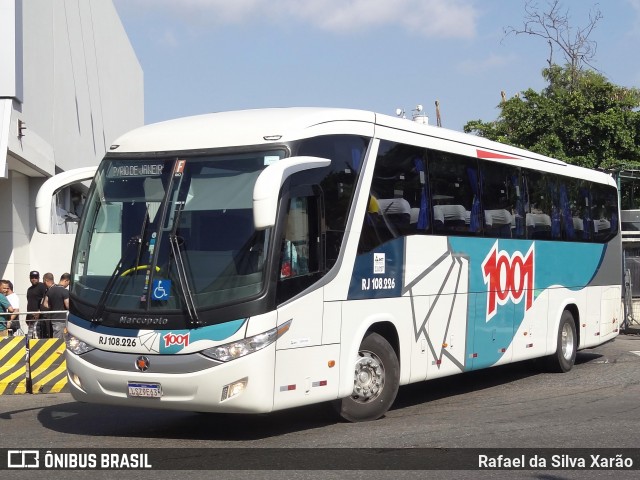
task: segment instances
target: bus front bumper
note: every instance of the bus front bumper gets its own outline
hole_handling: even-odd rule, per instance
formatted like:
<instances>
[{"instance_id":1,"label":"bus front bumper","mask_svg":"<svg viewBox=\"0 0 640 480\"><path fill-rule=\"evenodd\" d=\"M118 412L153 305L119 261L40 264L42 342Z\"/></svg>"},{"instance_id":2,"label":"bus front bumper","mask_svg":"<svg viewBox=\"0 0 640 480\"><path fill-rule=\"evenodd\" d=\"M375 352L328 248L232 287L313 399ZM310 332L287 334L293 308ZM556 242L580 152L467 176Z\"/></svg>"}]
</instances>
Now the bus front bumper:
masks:
<instances>
[{"instance_id":1,"label":"bus front bumper","mask_svg":"<svg viewBox=\"0 0 640 480\"><path fill-rule=\"evenodd\" d=\"M77 401L94 403L189 411L237 413L267 413L273 411L274 374L275 362L275 345L270 345L262 350L232 361L194 372L182 373L153 373L154 356L148 355L150 367L147 371L123 371L99 367L68 351L66 353L66 361L71 394Z\"/></svg>"}]
</instances>

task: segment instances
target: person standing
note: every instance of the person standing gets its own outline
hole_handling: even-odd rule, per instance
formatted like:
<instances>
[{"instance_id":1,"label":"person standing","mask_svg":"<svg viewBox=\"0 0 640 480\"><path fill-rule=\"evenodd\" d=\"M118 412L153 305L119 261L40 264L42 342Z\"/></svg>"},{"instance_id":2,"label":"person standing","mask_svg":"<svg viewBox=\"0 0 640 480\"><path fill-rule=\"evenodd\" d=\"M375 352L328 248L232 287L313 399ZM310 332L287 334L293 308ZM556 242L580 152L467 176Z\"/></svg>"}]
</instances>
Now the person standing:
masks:
<instances>
[{"instance_id":1,"label":"person standing","mask_svg":"<svg viewBox=\"0 0 640 480\"><path fill-rule=\"evenodd\" d=\"M49 314L45 313L49 310L51 310L46 302L46 297L48 290L55 285L53 273L48 272L43 275L43 281L45 288L45 292L40 305L38 309L42 312L40 315L40 338L51 338L53 334L52 327Z\"/></svg>"},{"instance_id":2,"label":"person standing","mask_svg":"<svg viewBox=\"0 0 640 480\"><path fill-rule=\"evenodd\" d=\"M67 288L70 282L70 273L63 273L60 278L59 284L53 285L48 289L43 301L43 305L45 309L53 311L69 310L69 292ZM51 325L52 338L56 338L63 339L64 330L67 316L65 313L53 313L48 314ZM47 278L45 273L44 279L46 284Z\"/></svg>"},{"instance_id":3,"label":"person standing","mask_svg":"<svg viewBox=\"0 0 640 480\"><path fill-rule=\"evenodd\" d=\"M6 312L13 313L13 308L8 300L4 294L0 292L0 312L4 313ZM7 337L8 333L7 325L8 317L7 315L2 315L0 319L0 338Z\"/></svg>"},{"instance_id":4,"label":"person standing","mask_svg":"<svg viewBox=\"0 0 640 480\"><path fill-rule=\"evenodd\" d=\"M39 272L34 270L30 272L29 277L31 285L27 290L27 312L39 312L42 301L46 292L46 286L40 282L40 276ZM26 318L28 327L28 333L30 338L37 338L42 337L37 327L41 327L43 322L37 322L41 315L38 313L29 313Z\"/></svg>"},{"instance_id":5,"label":"person standing","mask_svg":"<svg viewBox=\"0 0 640 480\"><path fill-rule=\"evenodd\" d=\"M14 336L19 330L26 336L26 324L20 320L18 315L20 304L19 296L13 291L13 283L9 280L1 280L0 282L3 294L5 295L13 308L14 313L10 318L10 323L9 328L14 331Z\"/></svg>"}]
</instances>

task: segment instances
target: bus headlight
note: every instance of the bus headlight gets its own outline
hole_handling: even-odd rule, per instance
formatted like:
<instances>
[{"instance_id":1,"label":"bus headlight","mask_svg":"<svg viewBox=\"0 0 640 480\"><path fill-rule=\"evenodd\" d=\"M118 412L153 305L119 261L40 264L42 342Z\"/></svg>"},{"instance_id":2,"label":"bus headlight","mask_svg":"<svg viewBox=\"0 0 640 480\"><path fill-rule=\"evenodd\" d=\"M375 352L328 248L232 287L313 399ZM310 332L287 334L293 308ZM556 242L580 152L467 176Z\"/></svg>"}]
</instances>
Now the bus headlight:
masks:
<instances>
[{"instance_id":1,"label":"bus headlight","mask_svg":"<svg viewBox=\"0 0 640 480\"><path fill-rule=\"evenodd\" d=\"M95 348L91 346L72 335L65 329L64 336L65 343L66 345L66 349L75 354L80 355L85 353L94 349Z\"/></svg>"},{"instance_id":2,"label":"bus headlight","mask_svg":"<svg viewBox=\"0 0 640 480\"><path fill-rule=\"evenodd\" d=\"M219 361L226 362L248 355L264 348L276 341L279 338L290 328L291 320L280 326L270 330L248 338L211 348L200 352L205 356Z\"/></svg>"}]
</instances>

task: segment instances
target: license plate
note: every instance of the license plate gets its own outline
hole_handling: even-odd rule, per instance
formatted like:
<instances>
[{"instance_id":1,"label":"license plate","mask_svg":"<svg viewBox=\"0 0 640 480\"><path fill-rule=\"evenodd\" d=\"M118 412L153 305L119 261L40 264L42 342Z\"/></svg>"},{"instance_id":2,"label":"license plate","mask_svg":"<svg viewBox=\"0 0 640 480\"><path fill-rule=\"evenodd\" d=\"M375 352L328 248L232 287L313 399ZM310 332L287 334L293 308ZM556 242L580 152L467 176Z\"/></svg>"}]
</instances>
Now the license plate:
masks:
<instances>
[{"instance_id":1,"label":"license plate","mask_svg":"<svg viewBox=\"0 0 640 480\"><path fill-rule=\"evenodd\" d=\"M128 397L137 397L158 398L162 397L162 389L160 384L142 383L136 383L128 382Z\"/></svg>"}]
</instances>

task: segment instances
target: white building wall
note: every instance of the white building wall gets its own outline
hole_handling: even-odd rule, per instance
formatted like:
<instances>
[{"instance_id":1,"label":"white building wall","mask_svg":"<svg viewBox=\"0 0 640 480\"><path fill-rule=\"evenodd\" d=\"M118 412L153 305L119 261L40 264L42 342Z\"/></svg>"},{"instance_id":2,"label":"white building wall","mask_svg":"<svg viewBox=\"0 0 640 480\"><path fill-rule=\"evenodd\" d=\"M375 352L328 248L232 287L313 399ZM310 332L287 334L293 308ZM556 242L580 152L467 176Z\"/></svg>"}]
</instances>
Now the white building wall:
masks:
<instances>
[{"instance_id":1,"label":"white building wall","mask_svg":"<svg viewBox=\"0 0 640 480\"><path fill-rule=\"evenodd\" d=\"M52 272L57 280L62 273L69 271L74 235L44 235L36 232L34 205L38 188L47 178L60 171L97 164L115 138L127 131L143 125L143 72L111 0L0 0L0 112L11 110L4 141L8 147L5 153L0 140L0 166L6 154L7 170L3 173L0 169L0 202L12 208L0 208L0 275L13 281L15 290L26 304L25 293L29 285L29 271ZM7 12L13 16L12 21L5 18ZM20 121L26 129L19 132Z\"/></svg>"}]
</instances>

